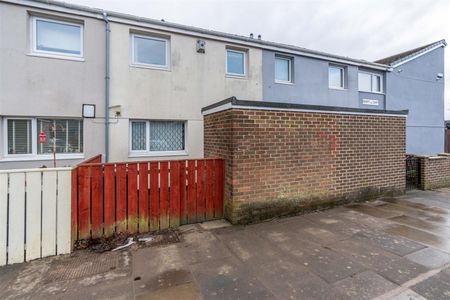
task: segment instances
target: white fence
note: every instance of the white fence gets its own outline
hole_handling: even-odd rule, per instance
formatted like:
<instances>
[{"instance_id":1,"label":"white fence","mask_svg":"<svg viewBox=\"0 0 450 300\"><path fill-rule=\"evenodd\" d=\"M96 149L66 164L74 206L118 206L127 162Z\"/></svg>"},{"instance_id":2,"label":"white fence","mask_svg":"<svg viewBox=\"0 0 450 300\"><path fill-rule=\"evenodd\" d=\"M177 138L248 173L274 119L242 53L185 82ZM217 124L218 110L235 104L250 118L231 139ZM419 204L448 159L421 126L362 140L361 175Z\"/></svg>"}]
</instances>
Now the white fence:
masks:
<instances>
[{"instance_id":1,"label":"white fence","mask_svg":"<svg viewBox=\"0 0 450 300\"><path fill-rule=\"evenodd\" d=\"M71 249L71 168L54 168L48 169L8 170L0 172L0 265L17 263L54 255L70 253Z\"/></svg>"}]
</instances>

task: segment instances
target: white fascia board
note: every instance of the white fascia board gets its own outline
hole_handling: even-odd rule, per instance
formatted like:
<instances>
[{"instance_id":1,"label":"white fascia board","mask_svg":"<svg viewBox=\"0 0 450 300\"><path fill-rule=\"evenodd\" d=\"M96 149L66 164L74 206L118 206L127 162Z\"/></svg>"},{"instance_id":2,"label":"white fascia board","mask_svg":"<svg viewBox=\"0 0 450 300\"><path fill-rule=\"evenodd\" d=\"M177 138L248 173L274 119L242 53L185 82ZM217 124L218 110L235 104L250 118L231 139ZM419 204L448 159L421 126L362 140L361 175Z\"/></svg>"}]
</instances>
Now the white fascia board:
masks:
<instances>
[{"instance_id":1,"label":"white fascia board","mask_svg":"<svg viewBox=\"0 0 450 300\"><path fill-rule=\"evenodd\" d=\"M149 22L143 17L141 22L122 16L114 16L119 13L109 12L113 15L107 17L112 22L145 28L149 29L158 30L213 40L250 47L297 55L325 60L327 61L361 67L365 67L378 70L388 71L390 67L386 65L342 58L306 52L304 51L291 49L288 47L273 45L269 45L256 42L244 41L238 38L235 39L219 35L204 33L193 30L180 28L176 28L177 24L169 25L160 25ZM86 7L86 11L76 7L70 8L58 6L58 3L52 4L50 1L49 4L41 2L33 2L26 0L3 0L3 2L13 4L35 8L57 12L70 14L94 18L103 20L102 11L95 12L93 8ZM92 12L88 11L92 9ZM181 27L184 25L178 25Z\"/></svg>"},{"instance_id":2,"label":"white fascia board","mask_svg":"<svg viewBox=\"0 0 450 300\"><path fill-rule=\"evenodd\" d=\"M411 56L411 57L408 58L395 64L390 67L395 68L406 63L422 56L432 51L441 47L445 47L447 45L443 42L440 42L440 43L428 49Z\"/></svg>"}]
</instances>

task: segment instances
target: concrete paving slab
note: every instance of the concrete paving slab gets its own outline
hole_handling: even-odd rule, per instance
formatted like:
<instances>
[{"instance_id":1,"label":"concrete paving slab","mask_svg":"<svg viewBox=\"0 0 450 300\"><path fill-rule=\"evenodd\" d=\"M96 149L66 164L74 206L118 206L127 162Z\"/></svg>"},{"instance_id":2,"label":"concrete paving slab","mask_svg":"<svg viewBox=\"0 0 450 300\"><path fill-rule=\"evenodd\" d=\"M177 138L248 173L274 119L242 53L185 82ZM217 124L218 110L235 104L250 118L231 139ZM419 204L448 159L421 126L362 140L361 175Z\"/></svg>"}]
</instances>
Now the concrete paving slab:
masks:
<instances>
[{"instance_id":1,"label":"concrete paving slab","mask_svg":"<svg viewBox=\"0 0 450 300\"><path fill-rule=\"evenodd\" d=\"M392 253L402 256L415 252L426 247L426 246L408 239L398 236L387 234L383 232L372 233L368 232L359 232L352 236L352 238L361 242L371 244L377 247Z\"/></svg>"},{"instance_id":2,"label":"concrete paving slab","mask_svg":"<svg viewBox=\"0 0 450 300\"><path fill-rule=\"evenodd\" d=\"M426 248L413 253L406 256L405 257L410 260L414 262L422 265L427 267L431 269L441 268L445 265L450 264L450 254L436 249L430 248Z\"/></svg>"},{"instance_id":3,"label":"concrete paving slab","mask_svg":"<svg viewBox=\"0 0 450 300\"><path fill-rule=\"evenodd\" d=\"M217 260L209 262L192 265L192 271L198 284L200 290L204 298L209 299L274 299L274 296L252 273L245 269L239 261L233 258L229 258L222 260Z\"/></svg>"},{"instance_id":4,"label":"concrete paving slab","mask_svg":"<svg viewBox=\"0 0 450 300\"><path fill-rule=\"evenodd\" d=\"M413 290L422 296L428 299L439 300L446 300L450 299L450 273L446 273L444 270L436 275L429 278L415 285L411 289Z\"/></svg>"},{"instance_id":5,"label":"concrete paving slab","mask_svg":"<svg viewBox=\"0 0 450 300\"><path fill-rule=\"evenodd\" d=\"M358 300L371 299L375 297L383 294L397 287L396 285L377 274L371 271L366 271L344 279L333 284L333 285L339 289L341 293L345 295L347 299L353 299Z\"/></svg>"},{"instance_id":6,"label":"concrete paving slab","mask_svg":"<svg viewBox=\"0 0 450 300\"><path fill-rule=\"evenodd\" d=\"M409 289L408 289L398 294L393 297L390 297L390 300L428 300L415 292Z\"/></svg>"},{"instance_id":7,"label":"concrete paving slab","mask_svg":"<svg viewBox=\"0 0 450 300\"><path fill-rule=\"evenodd\" d=\"M200 293L196 285L192 283L185 284L176 286L157 290L137 295L135 299L138 300L160 300L175 299L192 300L196 300L201 299Z\"/></svg>"},{"instance_id":8,"label":"concrete paving slab","mask_svg":"<svg viewBox=\"0 0 450 300\"><path fill-rule=\"evenodd\" d=\"M217 220L205 222L198 224L202 229L209 230L226 227L232 226L233 225L226 220L224 219L220 219L222 220Z\"/></svg>"},{"instance_id":9,"label":"concrete paving slab","mask_svg":"<svg viewBox=\"0 0 450 300\"><path fill-rule=\"evenodd\" d=\"M402 214L401 212L393 211L387 211L380 209L377 207L372 207L368 205L360 204L353 204L351 205L347 205L346 207L356 211L359 212L378 218L391 218Z\"/></svg>"},{"instance_id":10,"label":"concrete paving slab","mask_svg":"<svg viewBox=\"0 0 450 300\"><path fill-rule=\"evenodd\" d=\"M444 251L450 249L450 241L448 237L450 234L450 230L446 231L443 230L443 232L447 232L447 234L440 236L407 226L403 225L393 225L386 228L385 232L392 235L400 236L434 247L444 250Z\"/></svg>"}]
</instances>

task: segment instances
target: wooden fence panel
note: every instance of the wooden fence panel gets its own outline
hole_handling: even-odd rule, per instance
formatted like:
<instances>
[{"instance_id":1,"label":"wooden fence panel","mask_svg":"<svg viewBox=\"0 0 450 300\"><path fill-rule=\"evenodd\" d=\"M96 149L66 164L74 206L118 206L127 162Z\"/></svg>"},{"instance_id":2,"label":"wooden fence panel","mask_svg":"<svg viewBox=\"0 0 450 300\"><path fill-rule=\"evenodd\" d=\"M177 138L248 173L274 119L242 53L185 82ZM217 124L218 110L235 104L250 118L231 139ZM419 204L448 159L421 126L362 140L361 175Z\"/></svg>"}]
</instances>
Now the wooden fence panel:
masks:
<instances>
[{"instance_id":1,"label":"wooden fence panel","mask_svg":"<svg viewBox=\"0 0 450 300\"><path fill-rule=\"evenodd\" d=\"M57 189L58 193L57 202L57 237L56 241L57 249L57 254L65 254L71 252L71 234L70 236L71 228L71 187L69 183L71 182L71 172L69 169L64 171L58 171L58 180ZM27 252L27 261L29 258Z\"/></svg>"},{"instance_id":2,"label":"wooden fence panel","mask_svg":"<svg viewBox=\"0 0 450 300\"><path fill-rule=\"evenodd\" d=\"M41 208L42 203L41 192L41 186L42 174L39 172L31 172L26 174L26 180L27 184L26 188L27 196L26 214L27 218L26 227L26 255L28 260L36 259L41 257L41 227L40 225L42 221L41 216ZM35 225L39 224L39 226Z\"/></svg>"},{"instance_id":3,"label":"wooden fence panel","mask_svg":"<svg viewBox=\"0 0 450 300\"><path fill-rule=\"evenodd\" d=\"M128 179L128 189L127 193L128 197L127 201L128 207L128 217L127 215L128 231L130 233L134 233L138 232L138 189L137 181L138 183L137 163L128 163L128 174L127 172Z\"/></svg>"},{"instance_id":4,"label":"wooden fence panel","mask_svg":"<svg viewBox=\"0 0 450 300\"><path fill-rule=\"evenodd\" d=\"M194 160L127 163L112 163L104 164L98 163L84 164L77 167L74 171L78 175L71 178L76 178L78 190L72 193L76 205L71 205L77 208L78 214L71 214L77 218L72 221L78 231L73 235L79 239L88 238L107 237L119 232L135 233L172 228L183 224L199 222L221 218L223 214L223 161L219 159L202 159Z\"/></svg>"},{"instance_id":5,"label":"wooden fence panel","mask_svg":"<svg viewBox=\"0 0 450 300\"><path fill-rule=\"evenodd\" d=\"M178 227L180 224L180 178L179 161L171 161L170 164L170 221L170 227Z\"/></svg>"},{"instance_id":6,"label":"wooden fence panel","mask_svg":"<svg viewBox=\"0 0 450 300\"><path fill-rule=\"evenodd\" d=\"M18 263L56 254L71 253L71 219L72 177L70 168L57 168L52 169L4 170L0 171L0 265Z\"/></svg>"},{"instance_id":7,"label":"wooden fence panel","mask_svg":"<svg viewBox=\"0 0 450 300\"><path fill-rule=\"evenodd\" d=\"M151 162L150 165L150 230L159 230L159 215L160 217L159 208L159 171L158 162Z\"/></svg>"},{"instance_id":8,"label":"wooden fence panel","mask_svg":"<svg viewBox=\"0 0 450 300\"><path fill-rule=\"evenodd\" d=\"M91 206L92 204L91 212L91 229L93 238L100 238L103 234L103 171L101 165L97 166L98 165L90 167L89 166L91 175Z\"/></svg>"},{"instance_id":9,"label":"wooden fence panel","mask_svg":"<svg viewBox=\"0 0 450 300\"><path fill-rule=\"evenodd\" d=\"M8 174L0 174L0 266L7 264L7 230L8 226L7 221L7 215L8 209L7 205L8 197Z\"/></svg>"},{"instance_id":10,"label":"wooden fence panel","mask_svg":"<svg viewBox=\"0 0 450 300\"><path fill-rule=\"evenodd\" d=\"M116 230L119 232L126 232L127 230L127 188L127 175L126 164L117 164L116 169Z\"/></svg>"},{"instance_id":11,"label":"wooden fence panel","mask_svg":"<svg viewBox=\"0 0 450 300\"><path fill-rule=\"evenodd\" d=\"M25 239L24 234L25 230L24 226L25 214L25 173L21 172L19 173L11 173L9 176L9 207L8 211L9 213L8 236L8 263L19 263L25 261L24 253L25 247L24 249Z\"/></svg>"},{"instance_id":12,"label":"wooden fence panel","mask_svg":"<svg viewBox=\"0 0 450 300\"><path fill-rule=\"evenodd\" d=\"M114 165L105 165L104 170L104 232L105 236L111 236L115 231L115 209L116 205L115 200L115 174Z\"/></svg>"}]
</instances>

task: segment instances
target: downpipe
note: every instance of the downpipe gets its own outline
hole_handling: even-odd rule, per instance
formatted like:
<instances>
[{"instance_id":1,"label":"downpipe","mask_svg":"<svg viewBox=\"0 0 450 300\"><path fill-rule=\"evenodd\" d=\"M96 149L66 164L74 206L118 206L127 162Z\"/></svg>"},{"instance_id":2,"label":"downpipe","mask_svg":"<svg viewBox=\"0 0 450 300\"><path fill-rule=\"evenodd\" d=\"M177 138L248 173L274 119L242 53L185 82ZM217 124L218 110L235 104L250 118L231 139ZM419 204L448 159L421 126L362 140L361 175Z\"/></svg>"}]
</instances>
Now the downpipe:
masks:
<instances>
[{"instance_id":1,"label":"downpipe","mask_svg":"<svg viewBox=\"0 0 450 300\"><path fill-rule=\"evenodd\" d=\"M110 119L109 115L110 97L110 32L111 32L110 28L110 24L107 13L103 11L103 20L105 23L105 33L106 37L105 44L105 135L104 139L105 145L105 162L109 162L109 129Z\"/></svg>"}]
</instances>

